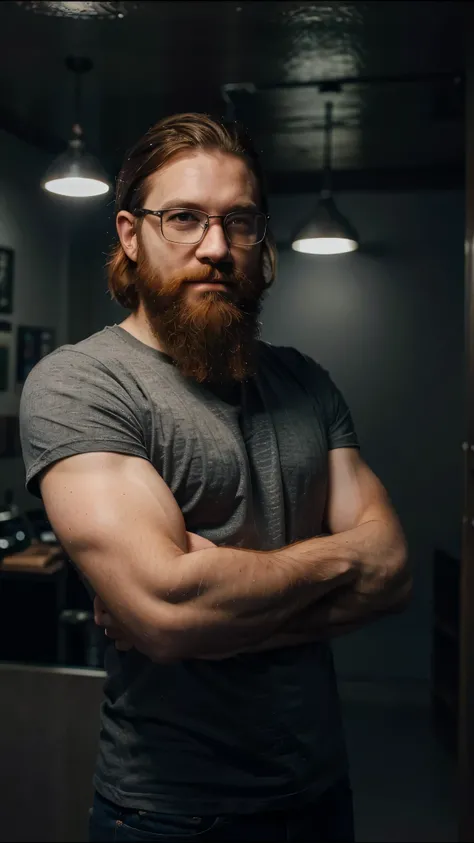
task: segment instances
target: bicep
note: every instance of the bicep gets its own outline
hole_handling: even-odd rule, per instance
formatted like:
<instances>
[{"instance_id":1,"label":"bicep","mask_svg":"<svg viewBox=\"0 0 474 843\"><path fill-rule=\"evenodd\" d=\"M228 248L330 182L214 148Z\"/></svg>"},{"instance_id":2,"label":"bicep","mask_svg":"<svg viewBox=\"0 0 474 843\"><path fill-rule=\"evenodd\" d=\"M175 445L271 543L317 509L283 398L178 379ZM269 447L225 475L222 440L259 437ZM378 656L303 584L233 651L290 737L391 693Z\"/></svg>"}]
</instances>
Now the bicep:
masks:
<instances>
[{"instance_id":1,"label":"bicep","mask_svg":"<svg viewBox=\"0 0 474 843\"><path fill-rule=\"evenodd\" d=\"M330 451L328 457L328 488L325 521L331 533L337 533L352 529L365 521L381 518L397 518L387 493L380 481L361 457L358 448L337 448Z\"/></svg>"},{"instance_id":2,"label":"bicep","mask_svg":"<svg viewBox=\"0 0 474 843\"><path fill-rule=\"evenodd\" d=\"M134 635L145 640L159 622L160 616L166 617L166 603L164 599L169 588L174 564L187 549L186 529L182 514L171 492L157 472L146 460L112 453L87 453L60 460L43 473L40 482L41 493L48 517L62 546L115 617Z\"/></svg>"}]
</instances>

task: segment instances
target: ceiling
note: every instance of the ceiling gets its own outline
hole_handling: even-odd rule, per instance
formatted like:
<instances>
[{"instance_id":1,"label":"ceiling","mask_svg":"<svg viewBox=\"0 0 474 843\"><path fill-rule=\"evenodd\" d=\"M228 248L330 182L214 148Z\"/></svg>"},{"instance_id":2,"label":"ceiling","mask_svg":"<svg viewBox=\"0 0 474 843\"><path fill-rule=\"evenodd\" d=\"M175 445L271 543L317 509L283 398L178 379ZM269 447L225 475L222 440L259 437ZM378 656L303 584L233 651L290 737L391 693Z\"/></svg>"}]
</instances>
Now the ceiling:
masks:
<instances>
[{"instance_id":1,"label":"ceiling","mask_svg":"<svg viewBox=\"0 0 474 843\"><path fill-rule=\"evenodd\" d=\"M105 20L59 18L39 15L10 0L0 3L0 126L52 154L65 147L73 120L73 78L63 64L67 55L89 56L94 68L84 77L82 121L88 146L115 175L125 151L160 116L178 111L206 111L240 118L247 124L262 155L273 191L315 190L321 166L325 101L330 97L334 104L333 146L337 188L373 188L452 186L463 185L464 123L464 3L388 0L365 2L272 2L268 0L140 2L120 4L127 13L123 19ZM340 90L323 92L320 84L340 80Z\"/></svg>"}]
</instances>

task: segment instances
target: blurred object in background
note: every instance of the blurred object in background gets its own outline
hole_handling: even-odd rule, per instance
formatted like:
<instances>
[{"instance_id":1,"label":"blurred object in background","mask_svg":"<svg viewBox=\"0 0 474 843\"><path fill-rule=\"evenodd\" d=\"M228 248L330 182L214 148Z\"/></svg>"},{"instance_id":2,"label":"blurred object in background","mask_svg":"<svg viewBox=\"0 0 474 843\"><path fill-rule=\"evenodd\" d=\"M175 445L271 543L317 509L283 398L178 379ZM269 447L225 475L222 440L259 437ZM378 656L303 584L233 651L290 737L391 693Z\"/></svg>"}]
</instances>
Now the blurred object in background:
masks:
<instances>
[{"instance_id":1,"label":"blurred object in background","mask_svg":"<svg viewBox=\"0 0 474 843\"><path fill-rule=\"evenodd\" d=\"M6 490L4 497L4 502L0 506L0 552L3 558L9 555L23 551L31 545L32 537L30 525L13 500L13 494L12 490Z\"/></svg>"},{"instance_id":2,"label":"blurred object in background","mask_svg":"<svg viewBox=\"0 0 474 843\"><path fill-rule=\"evenodd\" d=\"M59 544L57 538L47 517L45 509L38 508L38 509L27 510L25 513L36 540L44 544L53 545Z\"/></svg>"},{"instance_id":3,"label":"blurred object in background","mask_svg":"<svg viewBox=\"0 0 474 843\"><path fill-rule=\"evenodd\" d=\"M103 630L95 625L93 611L87 611L83 609L74 609L68 608L61 612L59 619L60 628L59 637L61 645L60 655L60 663L68 666L81 667L103 668L105 648L107 644L107 639Z\"/></svg>"},{"instance_id":4,"label":"blurred object in background","mask_svg":"<svg viewBox=\"0 0 474 843\"><path fill-rule=\"evenodd\" d=\"M107 642L103 630L96 627L93 620L92 599L75 566L68 559L58 542L44 508L38 508L22 513L13 500L13 491L7 490L0 512L0 661L63 665L78 667L102 667L104 651Z\"/></svg>"}]
</instances>

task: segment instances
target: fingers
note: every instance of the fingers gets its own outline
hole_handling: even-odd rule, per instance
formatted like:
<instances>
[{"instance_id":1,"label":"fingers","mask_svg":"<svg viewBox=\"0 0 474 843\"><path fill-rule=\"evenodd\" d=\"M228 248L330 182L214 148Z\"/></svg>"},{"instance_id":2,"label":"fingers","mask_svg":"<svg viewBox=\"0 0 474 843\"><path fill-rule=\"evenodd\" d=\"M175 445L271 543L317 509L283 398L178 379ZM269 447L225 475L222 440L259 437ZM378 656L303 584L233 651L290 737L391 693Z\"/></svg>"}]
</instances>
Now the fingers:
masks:
<instances>
[{"instance_id":1,"label":"fingers","mask_svg":"<svg viewBox=\"0 0 474 843\"><path fill-rule=\"evenodd\" d=\"M120 629L112 624L113 625L107 625L105 629L105 635L110 639L116 642L116 646L119 642L124 643L132 647L133 645L127 637L123 630Z\"/></svg>"},{"instance_id":2,"label":"fingers","mask_svg":"<svg viewBox=\"0 0 474 843\"><path fill-rule=\"evenodd\" d=\"M120 651L126 652L132 649L134 645L131 641L124 637L124 633L116 628L117 627L109 626L105 628L105 634L110 640L114 641L116 649Z\"/></svg>"},{"instance_id":3,"label":"fingers","mask_svg":"<svg viewBox=\"0 0 474 843\"><path fill-rule=\"evenodd\" d=\"M125 652L127 652L132 649L134 645L130 642L126 640L117 640L115 643L115 648L120 651Z\"/></svg>"},{"instance_id":4,"label":"fingers","mask_svg":"<svg viewBox=\"0 0 474 843\"><path fill-rule=\"evenodd\" d=\"M100 617L100 620L98 624L99 626L104 627L117 629L119 628L114 625L114 623L113 619L111 615L107 613L103 613Z\"/></svg>"},{"instance_id":5,"label":"fingers","mask_svg":"<svg viewBox=\"0 0 474 843\"><path fill-rule=\"evenodd\" d=\"M186 536L187 536L188 552L194 552L208 548L217 546L213 542L197 534L187 531Z\"/></svg>"},{"instance_id":6,"label":"fingers","mask_svg":"<svg viewBox=\"0 0 474 843\"><path fill-rule=\"evenodd\" d=\"M115 626L114 627L112 619L108 616L110 620L110 624L107 619L104 623L100 625L105 627L105 634L110 640L114 641L116 649L123 652L127 652L133 648L133 643L125 637L124 632Z\"/></svg>"},{"instance_id":7,"label":"fingers","mask_svg":"<svg viewBox=\"0 0 474 843\"><path fill-rule=\"evenodd\" d=\"M94 600L94 621L97 626L104 628L105 634L109 639L115 642L116 649L123 652L127 652L133 648L133 643L126 638L124 632L115 623L113 618L107 610L100 598L96 596Z\"/></svg>"},{"instance_id":8,"label":"fingers","mask_svg":"<svg viewBox=\"0 0 474 843\"><path fill-rule=\"evenodd\" d=\"M96 596L93 603L94 617L94 622L99 626L104 626L103 618L105 617L110 618L107 608L100 598Z\"/></svg>"},{"instance_id":9,"label":"fingers","mask_svg":"<svg viewBox=\"0 0 474 843\"><path fill-rule=\"evenodd\" d=\"M94 622L98 625L100 625L100 619L102 612L102 610L100 604L99 598L95 597L94 600L93 604L94 618Z\"/></svg>"},{"instance_id":10,"label":"fingers","mask_svg":"<svg viewBox=\"0 0 474 843\"><path fill-rule=\"evenodd\" d=\"M127 652L133 648L133 643L127 639L123 637L123 633L117 631L113 629L106 629L105 632L106 636L115 642L115 648L120 651Z\"/></svg>"}]
</instances>

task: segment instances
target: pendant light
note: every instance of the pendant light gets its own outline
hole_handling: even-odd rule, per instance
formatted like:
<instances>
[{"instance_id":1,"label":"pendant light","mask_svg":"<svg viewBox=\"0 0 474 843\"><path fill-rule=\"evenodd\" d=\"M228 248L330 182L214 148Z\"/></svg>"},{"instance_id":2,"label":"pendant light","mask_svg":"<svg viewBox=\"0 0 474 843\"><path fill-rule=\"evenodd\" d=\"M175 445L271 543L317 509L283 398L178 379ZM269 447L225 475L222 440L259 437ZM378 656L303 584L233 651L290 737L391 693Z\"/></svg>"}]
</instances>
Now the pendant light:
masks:
<instances>
[{"instance_id":1,"label":"pendant light","mask_svg":"<svg viewBox=\"0 0 474 843\"><path fill-rule=\"evenodd\" d=\"M325 134L324 157L323 184L318 204L310 219L298 232L293 239L292 249L303 253L324 255L339 254L354 251L359 247L359 241L358 234L346 218L340 213L335 204L332 193L332 115L332 102L327 102L325 112Z\"/></svg>"},{"instance_id":2,"label":"pendant light","mask_svg":"<svg viewBox=\"0 0 474 843\"><path fill-rule=\"evenodd\" d=\"M86 152L82 138L83 132L80 121L81 115L81 83L83 74L91 70L93 64L88 58L68 57L65 62L68 69L75 74L75 122L72 128L73 137L69 141L68 149L55 159L47 171L42 181L42 187L52 193L67 197L82 198L97 196L107 193L110 188L108 179L100 164L95 157Z\"/></svg>"}]
</instances>

